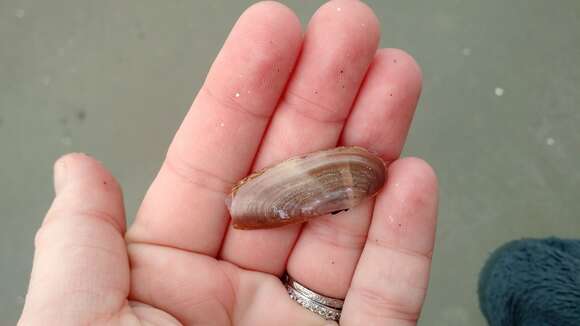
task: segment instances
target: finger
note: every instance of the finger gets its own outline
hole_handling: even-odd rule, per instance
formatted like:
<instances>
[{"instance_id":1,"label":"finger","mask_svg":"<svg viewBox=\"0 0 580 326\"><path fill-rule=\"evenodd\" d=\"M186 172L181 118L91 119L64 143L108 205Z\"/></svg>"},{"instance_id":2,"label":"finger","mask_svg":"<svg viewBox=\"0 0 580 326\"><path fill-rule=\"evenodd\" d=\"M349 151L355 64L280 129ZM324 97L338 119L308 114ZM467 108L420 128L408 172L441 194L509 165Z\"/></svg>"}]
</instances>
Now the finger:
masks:
<instances>
[{"instance_id":1,"label":"finger","mask_svg":"<svg viewBox=\"0 0 580 326\"><path fill-rule=\"evenodd\" d=\"M275 2L264 2L251 6L239 19L216 59L204 84L171 144L163 166L144 199L134 224L128 234L128 240L169 246L211 255L215 255L219 249L228 221L224 199L233 182L247 174L270 117L283 90L300 48L301 38L300 24L296 16L287 8Z\"/></svg>"},{"instance_id":2,"label":"finger","mask_svg":"<svg viewBox=\"0 0 580 326\"><path fill-rule=\"evenodd\" d=\"M357 100L356 105L346 124L341 140L342 144L358 145L380 154L387 163L398 158L404 146L405 142L422 89L422 71L412 56L400 49L381 49L375 58L371 71Z\"/></svg>"},{"instance_id":3,"label":"finger","mask_svg":"<svg viewBox=\"0 0 580 326\"><path fill-rule=\"evenodd\" d=\"M375 205L372 224L369 230L368 238L356 269L344 306L340 325L416 325L427 290L431 259L434 244L437 208L437 183L435 174L429 165L423 161L415 158L407 158L394 162L389 169L389 178L385 189L380 193Z\"/></svg>"},{"instance_id":4,"label":"finger","mask_svg":"<svg viewBox=\"0 0 580 326\"><path fill-rule=\"evenodd\" d=\"M292 156L325 148L336 146L345 120L376 50L379 36L379 28L377 19L371 9L361 2L349 1L331 1L320 8L313 17L306 34L301 57L284 96L279 106L261 146L254 169L258 169ZM246 231L229 228L221 253L222 258L248 269L257 270L281 275L285 267L286 260L301 226L295 225L279 229Z\"/></svg>"},{"instance_id":5,"label":"finger","mask_svg":"<svg viewBox=\"0 0 580 326\"><path fill-rule=\"evenodd\" d=\"M55 182L56 196L35 239L36 249L30 283L25 305L20 323L24 325L39 325L48 322L60 325L87 325L104 316L111 316L125 306L129 288L129 266L123 234L125 227L123 200L120 188L112 176L95 160L83 154L68 154L55 163Z\"/></svg>"},{"instance_id":6,"label":"finger","mask_svg":"<svg viewBox=\"0 0 580 326\"><path fill-rule=\"evenodd\" d=\"M388 162L399 156L405 140L421 89L421 71L411 56L400 50L392 49L384 49L378 51L359 94L342 136L341 144L362 146L371 149L380 155ZM289 258L287 268L290 275L303 284L316 291L331 297L344 298L349 287L358 260L362 251L370 224L374 200L371 199L348 211L337 215L331 215L313 220L305 225Z\"/></svg>"}]
</instances>

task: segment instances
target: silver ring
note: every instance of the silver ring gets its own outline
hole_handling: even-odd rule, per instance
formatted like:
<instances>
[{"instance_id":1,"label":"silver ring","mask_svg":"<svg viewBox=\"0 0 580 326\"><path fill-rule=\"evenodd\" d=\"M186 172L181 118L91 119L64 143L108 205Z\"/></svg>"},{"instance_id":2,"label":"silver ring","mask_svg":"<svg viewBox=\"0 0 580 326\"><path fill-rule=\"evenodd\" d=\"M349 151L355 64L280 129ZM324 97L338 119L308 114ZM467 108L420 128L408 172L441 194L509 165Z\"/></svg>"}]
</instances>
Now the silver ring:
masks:
<instances>
[{"instance_id":1,"label":"silver ring","mask_svg":"<svg viewBox=\"0 0 580 326\"><path fill-rule=\"evenodd\" d=\"M305 308L317 314L323 318L329 320L339 321L344 300L324 296L313 291L307 288L295 280L287 274L285 276L285 284L289 294L292 299L300 304Z\"/></svg>"}]
</instances>

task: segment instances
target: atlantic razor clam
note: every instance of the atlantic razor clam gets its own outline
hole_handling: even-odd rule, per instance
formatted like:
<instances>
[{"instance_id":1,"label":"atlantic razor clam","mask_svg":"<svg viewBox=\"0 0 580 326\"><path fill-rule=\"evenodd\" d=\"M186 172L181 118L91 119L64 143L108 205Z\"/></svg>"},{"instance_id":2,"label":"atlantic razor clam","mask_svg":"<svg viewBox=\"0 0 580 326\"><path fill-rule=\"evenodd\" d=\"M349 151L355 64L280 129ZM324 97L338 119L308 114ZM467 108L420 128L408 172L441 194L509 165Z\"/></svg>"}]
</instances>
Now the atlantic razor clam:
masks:
<instances>
[{"instance_id":1,"label":"atlantic razor clam","mask_svg":"<svg viewBox=\"0 0 580 326\"><path fill-rule=\"evenodd\" d=\"M258 171L243 179L234 186L230 194L225 200L235 228L244 229L272 228L290 224L305 222L312 218L349 209L357 205L366 198L374 196L384 184L386 176L385 164L378 156L361 147L338 147L292 158L271 167Z\"/></svg>"}]
</instances>

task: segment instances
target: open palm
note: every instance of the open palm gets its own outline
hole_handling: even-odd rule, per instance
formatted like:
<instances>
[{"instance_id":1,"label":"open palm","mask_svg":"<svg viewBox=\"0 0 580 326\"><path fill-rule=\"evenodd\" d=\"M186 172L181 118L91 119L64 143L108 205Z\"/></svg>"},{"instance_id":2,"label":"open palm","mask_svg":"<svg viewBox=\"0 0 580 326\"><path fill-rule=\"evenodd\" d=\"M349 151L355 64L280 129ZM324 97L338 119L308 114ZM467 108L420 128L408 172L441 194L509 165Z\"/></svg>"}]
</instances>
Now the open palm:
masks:
<instances>
[{"instance_id":1,"label":"open palm","mask_svg":"<svg viewBox=\"0 0 580 326\"><path fill-rule=\"evenodd\" d=\"M55 199L36 238L36 251L29 292L19 325L138 325L324 325L329 323L291 300L279 278L286 271L304 285L327 296L346 298L340 325L415 325L427 290L437 208L437 187L434 173L424 161L412 158L398 160L421 89L421 72L412 58L399 49L378 49L379 23L370 9L359 1L330 1L317 11L303 37L298 19L288 8L273 2L258 3L247 10L234 27L169 148L164 163L146 195L134 223L125 234L125 220L121 190L115 180L97 161L83 154L68 154L55 163ZM245 231L233 229L223 200L234 182L255 170L298 154L334 147L338 145L360 145L378 153L388 164L388 180L379 196L343 213L319 218L303 225L293 225L277 229Z\"/></svg>"}]
</instances>

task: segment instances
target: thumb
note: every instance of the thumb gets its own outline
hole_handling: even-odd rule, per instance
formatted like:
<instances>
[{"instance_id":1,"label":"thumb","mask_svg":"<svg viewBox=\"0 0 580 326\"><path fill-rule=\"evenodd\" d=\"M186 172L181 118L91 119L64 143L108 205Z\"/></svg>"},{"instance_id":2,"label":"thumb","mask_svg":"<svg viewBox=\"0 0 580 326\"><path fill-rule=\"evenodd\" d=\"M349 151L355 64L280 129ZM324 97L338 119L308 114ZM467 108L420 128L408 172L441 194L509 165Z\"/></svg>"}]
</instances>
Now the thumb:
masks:
<instances>
[{"instance_id":1,"label":"thumb","mask_svg":"<svg viewBox=\"0 0 580 326\"><path fill-rule=\"evenodd\" d=\"M35 252L32 272L26 301L19 325L53 324L64 325L87 325L104 318L109 318L125 306L129 288L129 266L124 239L125 225L122 193L120 187L111 175L99 162L84 154L69 154L56 161L54 169L54 176L56 196L35 238Z\"/></svg>"}]
</instances>

